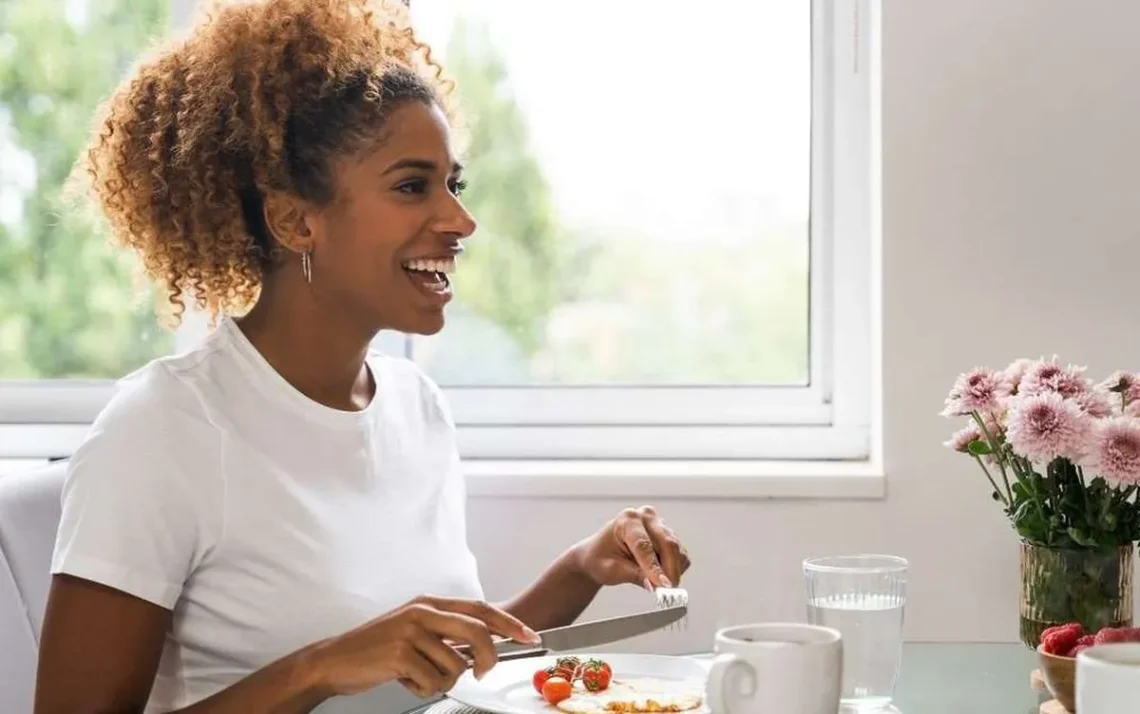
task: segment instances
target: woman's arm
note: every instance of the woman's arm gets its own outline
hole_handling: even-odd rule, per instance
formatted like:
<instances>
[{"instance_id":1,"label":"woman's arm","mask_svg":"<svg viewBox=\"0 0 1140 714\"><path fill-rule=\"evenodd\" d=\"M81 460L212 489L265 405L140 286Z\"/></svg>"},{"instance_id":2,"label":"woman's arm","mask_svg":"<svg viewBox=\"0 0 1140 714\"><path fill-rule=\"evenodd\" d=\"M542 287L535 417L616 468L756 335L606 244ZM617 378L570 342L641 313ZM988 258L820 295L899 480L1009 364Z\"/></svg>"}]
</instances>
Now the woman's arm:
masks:
<instances>
[{"instance_id":1,"label":"woman's arm","mask_svg":"<svg viewBox=\"0 0 1140 714\"><path fill-rule=\"evenodd\" d=\"M587 608L602 587L582 570L580 546L575 546L562 554L547 568L533 584L502 606L504 610L536 630L540 630L568 625L575 621Z\"/></svg>"},{"instance_id":2,"label":"woman's arm","mask_svg":"<svg viewBox=\"0 0 1140 714\"><path fill-rule=\"evenodd\" d=\"M35 714L132 714L145 710L173 614L162 607L114 589L85 580L59 574L53 578L44 621L36 683ZM322 699L308 651L303 650L274 663L218 695L180 711L180 714L221 714L231 712L268 711L277 714L301 714L314 708Z\"/></svg>"},{"instance_id":3,"label":"woman's arm","mask_svg":"<svg viewBox=\"0 0 1140 714\"><path fill-rule=\"evenodd\" d=\"M529 643L538 639L518 621L499 610L480 602L424 597L369 622L356 629L289 654L217 694L171 714L236 714L240 713L305 714L332 696L359 693L396 679L424 698L450 688L469 664L442 640L471 644L476 677L491 669L496 660L491 632ZM117 590L69 576L57 575L53 580L46 610L37 676L35 714L138 714L146 707L172 616L170 611Z\"/></svg>"},{"instance_id":4,"label":"woman's arm","mask_svg":"<svg viewBox=\"0 0 1140 714\"><path fill-rule=\"evenodd\" d=\"M689 558L675 533L665 525L651 506L625 509L596 533L567 550L528 588L504 606L505 610L537 630L568 625L580 616L592 601L601 587L629 583L651 590L656 587L673 587L689 567Z\"/></svg>"}]
</instances>

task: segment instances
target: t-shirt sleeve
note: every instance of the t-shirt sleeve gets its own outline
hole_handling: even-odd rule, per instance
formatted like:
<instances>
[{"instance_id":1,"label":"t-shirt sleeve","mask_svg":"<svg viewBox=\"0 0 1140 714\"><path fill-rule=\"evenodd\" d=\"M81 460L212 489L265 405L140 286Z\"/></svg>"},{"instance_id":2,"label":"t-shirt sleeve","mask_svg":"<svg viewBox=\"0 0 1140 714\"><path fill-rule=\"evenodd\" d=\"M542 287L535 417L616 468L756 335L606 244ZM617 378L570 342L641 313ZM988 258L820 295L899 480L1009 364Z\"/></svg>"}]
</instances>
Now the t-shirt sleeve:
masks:
<instances>
[{"instance_id":1,"label":"t-shirt sleeve","mask_svg":"<svg viewBox=\"0 0 1140 714\"><path fill-rule=\"evenodd\" d=\"M62 513L51 570L103 584L172 610L188 577L216 535L215 521L219 509L211 506L212 489L208 445L179 443L194 440L194 429L179 423L178 416L128 402L124 404L112 404L96 423L87 439L70 460L62 498Z\"/></svg>"}]
</instances>

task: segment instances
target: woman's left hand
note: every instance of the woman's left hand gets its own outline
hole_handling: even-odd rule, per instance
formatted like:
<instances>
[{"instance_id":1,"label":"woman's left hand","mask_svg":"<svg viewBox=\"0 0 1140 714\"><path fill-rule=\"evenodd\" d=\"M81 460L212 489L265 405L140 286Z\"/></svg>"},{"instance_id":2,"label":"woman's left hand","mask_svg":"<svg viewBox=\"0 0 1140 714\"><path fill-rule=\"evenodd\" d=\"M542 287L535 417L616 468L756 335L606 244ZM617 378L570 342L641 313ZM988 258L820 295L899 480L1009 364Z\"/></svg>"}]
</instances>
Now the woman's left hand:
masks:
<instances>
[{"instance_id":1,"label":"woman's left hand","mask_svg":"<svg viewBox=\"0 0 1140 714\"><path fill-rule=\"evenodd\" d=\"M676 534L667 526L652 506L626 509L595 534L577 545L578 564L581 571L599 585L609 586L627 583L637 584L651 590L656 586L676 587L691 564L686 551Z\"/></svg>"}]
</instances>

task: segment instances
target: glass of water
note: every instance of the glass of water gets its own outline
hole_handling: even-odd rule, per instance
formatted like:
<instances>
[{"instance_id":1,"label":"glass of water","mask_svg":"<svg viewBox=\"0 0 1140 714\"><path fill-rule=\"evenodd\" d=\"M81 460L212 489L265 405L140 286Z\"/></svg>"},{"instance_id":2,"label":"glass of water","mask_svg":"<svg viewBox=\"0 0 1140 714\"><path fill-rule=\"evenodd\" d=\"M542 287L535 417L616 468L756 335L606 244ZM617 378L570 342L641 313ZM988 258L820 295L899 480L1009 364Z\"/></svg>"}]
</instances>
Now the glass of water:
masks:
<instances>
[{"instance_id":1,"label":"glass of water","mask_svg":"<svg viewBox=\"0 0 1140 714\"><path fill-rule=\"evenodd\" d=\"M888 707L892 700L901 662L903 625L908 563L904 558L886 555L842 555L806 559L804 563L809 623L833 628L841 632L843 649L843 678L841 702L844 711L869 712Z\"/></svg>"}]
</instances>

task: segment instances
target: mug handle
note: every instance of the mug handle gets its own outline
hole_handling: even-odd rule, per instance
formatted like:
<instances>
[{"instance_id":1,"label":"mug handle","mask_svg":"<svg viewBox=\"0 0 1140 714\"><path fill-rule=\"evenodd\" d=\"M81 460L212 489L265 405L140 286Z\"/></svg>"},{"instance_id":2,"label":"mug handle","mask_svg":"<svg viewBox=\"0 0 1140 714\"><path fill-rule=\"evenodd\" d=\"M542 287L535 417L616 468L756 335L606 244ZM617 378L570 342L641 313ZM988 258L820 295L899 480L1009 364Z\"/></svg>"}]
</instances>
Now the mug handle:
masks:
<instances>
[{"instance_id":1,"label":"mug handle","mask_svg":"<svg viewBox=\"0 0 1140 714\"><path fill-rule=\"evenodd\" d=\"M725 696L725 686L730 677L738 673L746 677L747 691L746 698L750 698L755 695L757 682L756 672L748 662L731 653L717 655L710 669L706 686L706 691L709 707L714 714L730 714L729 701L737 697Z\"/></svg>"}]
</instances>

